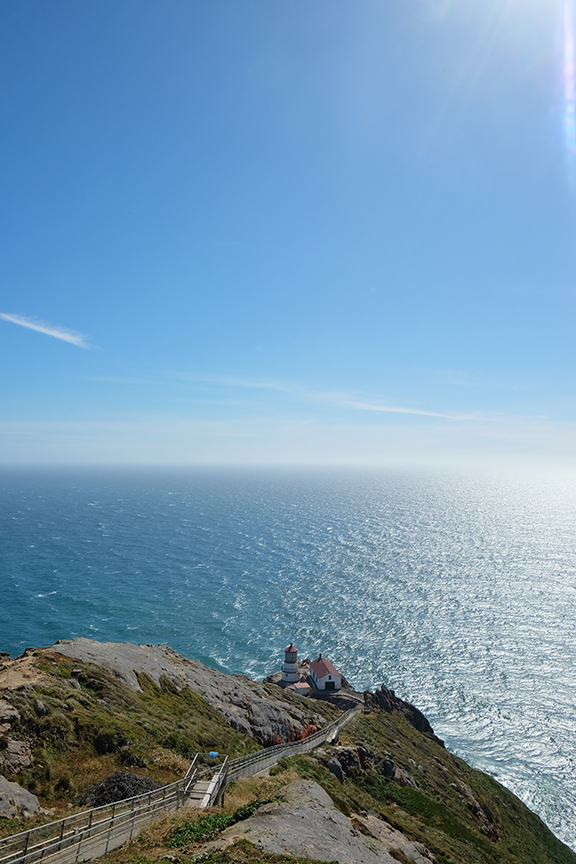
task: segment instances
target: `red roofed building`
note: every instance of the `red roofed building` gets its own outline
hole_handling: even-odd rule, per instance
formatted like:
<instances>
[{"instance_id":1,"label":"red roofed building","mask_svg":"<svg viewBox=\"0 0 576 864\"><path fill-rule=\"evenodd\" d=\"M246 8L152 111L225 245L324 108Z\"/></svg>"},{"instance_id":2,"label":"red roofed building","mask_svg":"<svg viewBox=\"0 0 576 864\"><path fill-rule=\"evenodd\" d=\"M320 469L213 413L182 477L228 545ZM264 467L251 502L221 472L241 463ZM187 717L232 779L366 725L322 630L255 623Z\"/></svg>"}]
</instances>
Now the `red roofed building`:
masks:
<instances>
[{"instance_id":1,"label":"red roofed building","mask_svg":"<svg viewBox=\"0 0 576 864\"><path fill-rule=\"evenodd\" d=\"M331 662L320 655L317 660L313 661L310 665L310 676L318 690L339 690L341 686L342 677Z\"/></svg>"}]
</instances>

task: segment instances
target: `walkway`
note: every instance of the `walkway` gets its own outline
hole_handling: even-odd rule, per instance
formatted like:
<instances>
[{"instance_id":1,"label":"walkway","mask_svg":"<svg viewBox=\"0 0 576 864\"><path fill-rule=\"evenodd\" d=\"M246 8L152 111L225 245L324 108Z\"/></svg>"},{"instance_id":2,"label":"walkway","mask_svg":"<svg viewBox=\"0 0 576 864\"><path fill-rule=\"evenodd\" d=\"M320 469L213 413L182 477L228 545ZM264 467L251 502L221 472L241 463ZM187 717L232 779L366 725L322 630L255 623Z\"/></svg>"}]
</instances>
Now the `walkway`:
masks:
<instances>
[{"instance_id":1,"label":"walkway","mask_svg":"<svg viewBox=\"0 0 576 864\"><path fill-rule=\"evenodd\" d=\"M136 836L145 825L157 818L161 813L186 807L203 808L212 806L218 802L227 783L238 778L259 773L277 763L282 757L310 751L324 743L335 741L341 728L359 713L361 709L351 709L336 721L304 739L267 748L231 761L226 757L223 763L214 768L199 771L196 766L197 756L193 760L184 778L152 792L86 811L0 840L0 864L74 864L99 858Z\"/></svg>"}]
</instances>

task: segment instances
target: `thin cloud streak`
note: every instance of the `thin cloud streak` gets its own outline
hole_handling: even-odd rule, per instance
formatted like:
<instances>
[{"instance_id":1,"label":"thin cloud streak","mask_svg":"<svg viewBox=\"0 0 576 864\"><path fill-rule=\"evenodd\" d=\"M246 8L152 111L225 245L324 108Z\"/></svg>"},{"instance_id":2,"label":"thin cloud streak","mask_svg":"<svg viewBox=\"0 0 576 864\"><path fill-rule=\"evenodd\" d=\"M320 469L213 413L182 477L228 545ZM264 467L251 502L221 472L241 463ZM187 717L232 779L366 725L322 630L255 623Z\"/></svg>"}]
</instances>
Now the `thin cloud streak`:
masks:
<instances>
[{"instance_id":1,"label":"thin cloud streak","mask_svg":"<svg viewBox=\"0 0 576 864\"><path fill-rule=\"evenodd\" d=\"M440 418L457 421L471 419L470 415L455 415L435 412L423 410L400 407L377 405L365 403L353 402L346 403L351 407L359 410L390 413L417 415Z\"/></svg>"},{"instance_id":2,"label":"thin cloud streak","mask_svg":"<svg viewBox=\"0 0 576 864\"><path fill-rule=\"evenodd\" d=\"M19 315L12 314L0 313L0 318L7 321L61 340L82 348L89 349L92 347L86 342L86 337L82 334L77 332L68 330L48 324L39 320L27 318Z\"/></svg>"},{"instance_id":3,"label":"thin cloud streak","mask_svg":"<svg viewBox=\"0 0 576 864\"><path fill-rule=\"evenodd\" d=\"M434 417L454 421L460 421L472 419L472 415L463 415L444 413L415 408L410 408L399 406L390 406L358 401L343 392L315 390L286 382L269 380L239 379L226 377L218 378L214 377L202 379L219 385L251 389L268 390L287 393L295 397L313 401L317 401L355 410Z\"/></svg>"},{"instance_id":4,"label":"thin cloud streak","mask_svg":"<svg viewBox=\"0 0 576 864\"><path fill-rule=\"evenodd\" d=\"M348 392L342 391L326 391L312 388L293 382L280 380L240 378L229 376L213 376L193 375L185 373L168 373L167 378L172 381L191 383L243 390L265 391L284 394L296 400L318 406L341 408L358 412L375 412L436 418L450 421L454 423L463 423L469 421L490 423L502 421L503 415L499 413L488 414L480 411L465 413L433 411L424 409L382 404L375 401L365 401ZM147 385L156 383L153 379L112 377L92 377L91 380L128 385Z\"/></svg>"}]
</instances>

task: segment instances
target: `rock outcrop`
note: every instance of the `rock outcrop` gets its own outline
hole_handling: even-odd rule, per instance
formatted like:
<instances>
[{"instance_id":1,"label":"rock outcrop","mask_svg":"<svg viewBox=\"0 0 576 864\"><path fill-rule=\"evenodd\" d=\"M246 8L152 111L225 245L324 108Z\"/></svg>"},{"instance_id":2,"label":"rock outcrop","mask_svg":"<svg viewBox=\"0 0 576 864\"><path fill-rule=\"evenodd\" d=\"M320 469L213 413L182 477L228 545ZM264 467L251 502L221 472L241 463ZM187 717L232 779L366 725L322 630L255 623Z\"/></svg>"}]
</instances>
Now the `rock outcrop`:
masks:
<instances>
[{"instance_id":1,"label":"rock outcrop","mask_svg":"<svg viewBox=\"0 0 576 864\"><path fill-rule=\"evenodd\" d=\"M421 843L409 840L401 833L382 820L373 815L364 815L352 814L350 818L351 824L362 833L369 836L382 843L396 861L412 861L416 864L430 864L436 860L434 855Z\"/></svg>"},{"instance_id":2,"label":"rock outcrop","mask_svg":"<svg viewBox=\"0 0 576 864\"><path fill-rule=\"evenodd\" d=\"M335 747L336 755L331 761L337 762L344 774L355 778L363 771L370 770L388 779L393 780L400 786L408 786L417 790L418 786L411 774L395 765L393 755L389 752L381 756L365 745L357 746ZM329 762L327 766L331 771Z\"/></svg>"},{"instance_id":3,"label":"rock outcrop","mask_svg":"<svg viewBox=\"0 0 576 864\"><path fill-rule=\"evenodd\" d=\"M40 805L37 797L22 787L18 783L9 781L2 775L0 775L0 816L7 818L18 818L29 817L43 814L47 814L51 812L43 809Z\"/></svg>"},{"instance_id":4,"label":"rock outcrop","mask_svg":"<svg viewBox=\"0 0 576 864\"><path fill-rule=\"evenodd\" d=\"M253 681L242 675L229 675L187 658L164 645L137 645L129 643L102 643L83 638L59 641L48 650L80 661L93 663L111 671L135 692L141 690L138 678L142 673L158 684L161 678L166 678L180 690L186 686L199 695L235 729L253 738L264 746L301 739L323 727L326 722L323 717L305 707L301 708L274 697L263 683Z\"/></svg>"},{"instance_id":5,"label":"rock outcrop","mask_svg":"<svg viewBox=\"0 0 576 864\"><path fill-rule=\"evenodd\" d=\"M17 774L24 768L29 767L32 763L32 753L26 742L15 740L9 734L13 723L20 720L20 714L10 703L4 700L0 700L0 772Z\"/></svg>"},{"instance_id":6,"label":"rock outcrop","mask_svg":"<svg viewBox=\"0 0 576 864\"><path fill-rule=\"evenodd\" d=\"M340 864L398 864L399 860L412 860L418 864L433 864L435 859L422 844L412 842L376 817L353 816L350 820L336 808L327 793L314 781L297 780L280 790L283 800L264 805L251 817L226 829L219 838L203 846L202 854L223 850L243 837L265 853L315 858L322 861L336 861Z\"/></svg>"},{"instance_id":7,"label":"rock outcrop","mask_svg":"<svg viewBox=\"0 0 576 864\"><path fill-rule=\"evenodd\" d=\"M380 689L373 693L369 690L364 692L364 699L365 705L368 710L373 710L377 708L389 712L387 713L397 712L403 715L409 724L424 734L428 735L440 745L444 747L444 742L436 736L429 722L422 712L412 704L405 701L395 695L394 691L389 689L383 684Z\"/></svg>"}]
</instances>

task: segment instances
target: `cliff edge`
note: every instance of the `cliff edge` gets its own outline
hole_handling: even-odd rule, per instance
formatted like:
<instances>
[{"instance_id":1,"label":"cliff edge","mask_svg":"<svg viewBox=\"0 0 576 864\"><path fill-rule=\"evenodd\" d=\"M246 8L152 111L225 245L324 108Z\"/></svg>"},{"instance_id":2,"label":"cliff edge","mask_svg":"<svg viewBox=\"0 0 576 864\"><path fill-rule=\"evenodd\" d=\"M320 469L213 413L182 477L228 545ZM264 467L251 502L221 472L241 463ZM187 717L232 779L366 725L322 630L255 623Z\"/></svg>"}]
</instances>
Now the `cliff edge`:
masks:
<instances>
[{"instance_id":1,"label":"cliff edge","mask_svg":"<svg viewBox=\"0 0 576 864\"><path fill-rule=\"evenodd\" d=\"M422 713L383 685L377 692L363 694L364 711L341 731L339 740L306 754L283 759L265 776L238 780L226 789L225 806L201 813L181 812L144 831L139 838L108 856L107 864L153 864L167 858L175 864L198 858L212 864L285 864L315 860L337 861L341 864L431 864L576 864L576 854L554 837L542 821L503 786L447 751ZM5 837L34 824L76 812L95 784L126 770L142 782L166 784L182 776L196 752L201 765L216 765L226 753L231 759L276 743L303 738L342 714L331 702L302 697L271 684L219 672L162 646L142 646L79 639L62 641L44 649L29 649L19 658L0 657L0 775L0 830ZM176 849L173 837L191 837Z\"/></svg>"}]
</instances>

